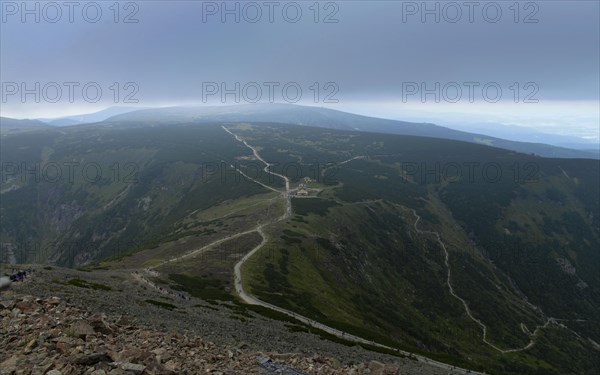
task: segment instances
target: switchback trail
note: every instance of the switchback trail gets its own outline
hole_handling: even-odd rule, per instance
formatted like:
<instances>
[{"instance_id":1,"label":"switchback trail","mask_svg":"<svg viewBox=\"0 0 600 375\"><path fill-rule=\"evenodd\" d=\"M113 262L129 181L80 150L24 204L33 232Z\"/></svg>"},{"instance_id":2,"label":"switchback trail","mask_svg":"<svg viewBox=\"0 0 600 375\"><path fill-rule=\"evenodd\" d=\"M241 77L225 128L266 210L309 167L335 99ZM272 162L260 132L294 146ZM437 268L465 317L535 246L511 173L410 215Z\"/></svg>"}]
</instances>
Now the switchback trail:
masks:
<instances>
[{"instance_id":1,"label":"switchback trail","mask_svg":"<svg viewBox=\"0 0 600 375\"><path fill-rule=\"evenodd\" d=\"M251 233L256 232L262 237L262 241L239 261L234 267L234 281L235 289L241 300L248 304L258 305L289 316L308 325L345 340L391 351L409 357L413 358L422 363L455 373L465 373L481 375L486 374L440 362L424 356L377 343L334 328L294 312L260 300L246 292L243 288L241 269L244 263L249 259L265 245L268 239L263 230L266 226L288 219L292 214L291 197L289 193L290 189L290 181L286 176L270 171L269 167L273 165L265 161L260 155L256 149L224 126L221 126L225 131L232 135L235 139L251 149L256 159L260 160L265 165L264 172L284 179L286 188L283 192L267 185L248 176L239 169L232 166L245 177L270 190L281 193L286 202L285 212L281 216L263 224L258 224L255 228L223 238L178 257L169 259L144 270L148 273L157 276L155 269L167 263L176 261L197 255L223 242ZM132 272L134 278L156 288L155 284L139 273ZM360 157L356 157L342 163L345 163Z\"/></svg>"},{"instance_id":2,"label":"switchback trail","mask_svg":"<svg viewBox=\"0 0 600 375\"><path fill-rule=\"evenodd\" d=\"M528 349L535 345L535 340L540 330L546 328L551 323L556 321L552 318L547 318L546 322L542 325L537 326L532 334L522 323L521 328L524 333L530 337L530 342L522 348L502 349L490 342L487 338L487 326L480 320L473 316L469 307L466 301L456 293L451 283L451 270L449 262L449 253L438 232L432 231L422 230L418 228L418 224L421 218L413 208L411 210L416 218L414 225L414 228L417 233L424 234L429 234L435 236L437 241L444 251L445 256L444 260L447 271L447 278L446 283L448 287L450 294L461 302L469 318L479 325L482 329L482 339L485 344L502 353L507 353L523 351Z\"/></svg>"},{"instance_id":3,"label":"switchback trail","mask_svg":"<svg viewBox=\"0 0 600 375\"><path fill-rule=\"evenodd\" d=\"M290 190L290 182L287 177L273 172L268 169L271 165L261 157L256 149L224 126L222 128L253 151L254 156L265 165L264 171L285 180L286 190L283 195L286 201L286 209L284 214L277 219L267 224L258 225L256 231L261 235L262 239L261 243L244 256L234 267L234 280L236 292L245 303L264 307L284 314L294 318L306 324L342 339L372 346L396 352L403 355L415 358L419 361L445 370L476 374L483 374L481 373L457 367L431 359L427 357L377 343L328 326L287 309L282 308L260 300L246 292L243 288L241 269L242 265L266 244L267 238L263 230L265 226L285 220L291 216L292 212ZM344 163L360 158L356 157L343 162Z\"/></svg>"}]
</instances>

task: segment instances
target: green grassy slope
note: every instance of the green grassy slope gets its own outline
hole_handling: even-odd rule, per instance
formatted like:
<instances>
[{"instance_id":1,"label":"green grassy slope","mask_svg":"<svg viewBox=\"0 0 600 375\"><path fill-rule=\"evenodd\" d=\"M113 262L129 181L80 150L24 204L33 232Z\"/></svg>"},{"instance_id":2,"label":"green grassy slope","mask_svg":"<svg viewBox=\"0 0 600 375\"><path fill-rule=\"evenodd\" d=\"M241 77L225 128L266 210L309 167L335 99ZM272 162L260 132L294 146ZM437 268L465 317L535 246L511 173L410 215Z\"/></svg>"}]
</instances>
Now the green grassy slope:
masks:
<instances>
[{"instance_id":1,"label":"green grassy slope","mask_svg":"<svg viewBox=\"0 0 600 375\"><path fill-rule=\"evenodd\" d=\"M263 125L245 133L250 143L261 146L264 158L282 165L295 161L307 171L321 169L320 179L330 186L317 199L294 199L294 217L271 231L271 241L247 266L252 292L269 302L301 312L323 322L402 347L435 354L437 358L497 373L593 373L598 366L597 353L587 338L597 341L600 306L598 271L600 267L598 216L598 161L587 160L569 161L539 158L498 150L427 138L394 137ZM482 341L482 328L466 315L462 303L448 292L443 251L434 236L415 232L413 208L422 218L418 229L439 232L449 252L452 285L458 295L466 301L474 317L486 324L488 341L503 350L525 347L532 339L523 331L522 325L532 332L550 317L562 319L537 333L534 346L526 351L503 354ZM342 164L338 164L355 156L365 156Z\"/></svg>"}]
</instances>

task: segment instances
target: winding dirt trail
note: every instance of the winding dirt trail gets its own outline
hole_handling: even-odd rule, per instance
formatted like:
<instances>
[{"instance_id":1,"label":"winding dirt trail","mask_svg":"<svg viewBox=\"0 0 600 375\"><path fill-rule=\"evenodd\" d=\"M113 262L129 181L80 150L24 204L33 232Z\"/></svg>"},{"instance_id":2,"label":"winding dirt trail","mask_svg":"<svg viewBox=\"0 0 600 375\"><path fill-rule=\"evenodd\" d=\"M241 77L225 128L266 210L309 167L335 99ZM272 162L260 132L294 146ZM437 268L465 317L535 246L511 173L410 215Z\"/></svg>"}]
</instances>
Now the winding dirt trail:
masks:
<instances>
[{"instance_id":1,"label":"winding dirt trail","mask_svg":"<svg viewBox=\"0 0 600 375\"><path fill-rule=\"evenodd\" d=\"M256 232L262 237L262 241L241 259L234 267L234 283L236 292L245 303L264 307L292 317L306 324L342 339L358 343L393 351L402 355L409 356L425 364L442 369L451 373L465 373L481 375L485 374L437 361L422 355L417 354L380 344L328 326L309 318L291 311L260 300L246 292L243 288L241 269L243 264L247 261L267 243L268 238L262 229L268 226L287 219L292 215L291 197L289 193L290 189L290 182L287 177L268 170L271 165L261 157L257 150L224 126L223 129L252 150L255 157L265 164L265 172L284 179L286 190L282 191L269 186L248 176L237 168L235 169L247 178L268 189L281 193L286 202L285 211L281 216L263 224L258 224L255 228L225 237L187 253L164 261L142 270L152 276L159 276L155 269L167 263L177 261L200 254L219 244L244 235ZM157 289L164 289L159 287L142 274L134 271L132 275L135 279ZM355 157L341 163L345 163L362 157Z\"/></svg>"},{"instance_id":2,"label":"winding dirt trail","mask_svg":"<svg viewBox=\"0 0 600 375\"><path fill-rule=\"evenodd\" d=\"M377 343L328 326L294 312L260 300L246 292L243 287L241 269L244 263L259 251L267 242L268 238L263 229L268 226L287 219L292 215L290 188L290 181L286 176L270 171L269 168L273 165L262 158L256 148L222 125L224 130L251 150L255 158L265 165L263 171L274 176L281 178L285 181L285 191L277 189L251 177L232 165L240 174L252 181L272 191L279 192L286 201L285 212L280 216L266 223L258 224L255 228L225 237L183 255L166 260L143 271L155 277L158 273L155 269L167 263L177 261L197 255L217 245L244 235L256 232L262 237L262 241L242 258L234 267L234 281L235 289L241 300L248 304L258 305L292 317L306 324L343 339L393 351L414 358L420 362L454 373L464 373L484 375L486 374L458 367L431 359L431 358ZM543 326L538 325L532 334L522 323L521 327L524 333L531 337L531 341L524 347L512 349L502 349L487 340L487 326L473 315L466 301L456 293L451 283L451 270L449 262L449 253L438 232L421 230L417 227L421 218L414 209L412 211L415 217L414 228L417 233L433 235L444 251L445 255L445 263L447 270L447 278L446 283L451 294L462 303L468 316L482 328L483 336L483 342L501 353L517 352L529 349L535 344L535 339L541 329L545 328L551 323L558 323L554 318L548 318ZM140 273L134 272L133 275L135 279L157 288L157 286ZM345 164L353 160L364 158L364 156L357 156L344 161L336 165Z\"/></svg>"},{"instance_id":3,"label":"winding dirt trail","mask_svg":"<svg viewBox=\"0 0 600 375\"><path fill-rule=\"evenodd\" d=\"M270 164L262 158L256 149L224 126L221 127L253 151L254 156L259 160L265 164L264 171L285 180L286 190L283 194L286 201L286 209L284 214L270 223L258 225L255 230L261 235L262 239L261 243L244 256L234 267L234 282L236 291L240 298L247 304L258 305L284 314L294 318L306 324L343 339L393 351L406 356L411 356L419 361L435 367L450 371L459 371L464 373L479 374L484 374L481 373L457 367L431 359L427 357L377 343L328 326L287 309L282 308L260 300L246 292L243 288L241 269L242 265L264 246L268 240L263 230L264 227L281 221L291 217L292 212L290 190L290 180L285 176L269 171ZM348 162L362 157L361 155L342 162L344 164Z\"/></svg>"},{"instance_id":4,"label":"winding dirt trail","mask_svg":"<svg viewBox=\"0 0 600 375\"><path fill-rule=\"evenodd\" d=\"M418 224L421 218L413 208L411 210L416 218L414 225L414 228L417 233L423 234L427 234L435 236L437 241L443 249L445 256L444 260L447 271L447 278L446 283L451 295L457 299L462 303L469 318L478 324L482 329L482 339L485 344L502 353L508 353L524 351L535 345L535 340L540 330L546 328L551 323L555 322L553 318L547 318L546 322L542 325L537 326L533 333L530 332L522 322L521 326L521 330L530 337L530 342L526 345L520 348L506 349L502 349L490 342L487 338L487 326L480 320L474 317L466 301L456 293L451 283L451 270L449 262L449 253L438 232L432 231L421 230L418 228Z\"/></svg>"},{"instance_id":5,"label":"winding dirt trail","mask_svg":"<svg viewBox=\"0 0 600 375\"><path fill-rule=\"evenodd\" d=\"M222 126L223 129L234 137L238 141L243 143L247 147L252 150L254 157L262 162L265 166L263 170L267 173L281 178L285 181L285 194L289 193L290 187L290 182L288 177L271 171L269 169L272 164L264 160L253 146L249 145L246 141L242 139L237 135L232 132L224 126ZM278 191L278 190L268 187L272 190Z\"/></svg>"}]
</instances>

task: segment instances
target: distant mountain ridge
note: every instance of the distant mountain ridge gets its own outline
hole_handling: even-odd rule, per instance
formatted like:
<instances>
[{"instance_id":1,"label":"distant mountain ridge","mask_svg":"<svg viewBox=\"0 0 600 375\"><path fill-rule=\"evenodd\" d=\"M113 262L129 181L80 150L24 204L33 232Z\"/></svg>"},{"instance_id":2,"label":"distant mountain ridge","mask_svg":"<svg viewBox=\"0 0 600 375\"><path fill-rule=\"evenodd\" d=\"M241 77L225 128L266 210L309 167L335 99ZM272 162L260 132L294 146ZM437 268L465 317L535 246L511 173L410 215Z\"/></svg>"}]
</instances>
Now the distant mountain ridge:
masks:
<instances>
[{"instance_id":1,"label":"distant mountain ridge","mask_svg":"<svg viewBox=\"0 0 600 375\"><path fill-rule=\"evenodd\" d=\"M287 104L254 104L246 105L211 107L173 107L138 110L107 118L106 122L135 122L142 121L179 123L184 122L260 122L283 123L335 129L430 137L463 141L497 147L514 151L547 157L570 158L600 158L600 153L592 150L577 150L538 143L512 141L481 134L465 132L429 123L418 123L370 117L319 107L311 107Z\"/></svg>"},{"instance_id":2,"label":"distant mountain ridge","mask_svg":"<svg viewBox=\"0 0 600 375\"><path fill-rule=\"evenodd\" d=\"M159 108L111 107L94 113L56 118L45 118L33 120L21 120L2 118L2 132L7 133L9 127L12 133L43 128L50 126L73 126L104 122L116 123L123 122L177 123L192 122L208 123L217 122L258 122L281 123L345 130L373 132L390 134L419 136L463 141L546 157L567 158L587 158L600 159L600 151L593 142L588 145L577 142L578 138L547 135L531 129L517 127L520 139L527 138L541 141L531 142L515 141L516 136L498 137L506 132L496 129L484 129L471 124L442 126L426 122L412 122L364 116L320 107L314 107L286 104L250 104L229 106L184 106ZM523 132L530 132L532 137L525 137ZM466 131L471 126L472 132ZM564 143L557 144L564 138Z\"/></svg>"},{"instance_id":3,"label":"distant mountain ridge","mask_svg":"<svg viewBox=\"0 0 600 375\"><path fill-rule=\"evenodd\" d=\"M70 126L90 123L101 122L111 117L142 109L147 109L144 107L128 107L114 106L96 112L84 114L54 118L40 118L36 120L55 126Z\"/></svg>"},{"instance_id":4,"label":"distant mountain ridge","mask_svg":"<svg viewBox=\"0 0 600 375\"><path fill-rule=\"evenodd\" d=\"M4 117L0 117L0 132L5 133L13 133L27 131L42 129L50 127L51 126L41 121L35 120L25 119L21 120L10 118Z\"/></svg>"},{"instance_id":5,"label":"distant mountain ridge","mask_svg":"<svg viewBox=\"0 0 600 375\"><path fill-rule=\"evenodd\" d=\"M498 123L473 123L452 121L454 122L443 122L439 125L457 130L474 133L480 133L499 138L518 142L526 139L532 142L546 144L561 147L583 150L597 150L600 146L597 142L574 136L563 135L546 133L542 130L535 129L517 125L509 125Z\"/></svg>"}]
</instances>

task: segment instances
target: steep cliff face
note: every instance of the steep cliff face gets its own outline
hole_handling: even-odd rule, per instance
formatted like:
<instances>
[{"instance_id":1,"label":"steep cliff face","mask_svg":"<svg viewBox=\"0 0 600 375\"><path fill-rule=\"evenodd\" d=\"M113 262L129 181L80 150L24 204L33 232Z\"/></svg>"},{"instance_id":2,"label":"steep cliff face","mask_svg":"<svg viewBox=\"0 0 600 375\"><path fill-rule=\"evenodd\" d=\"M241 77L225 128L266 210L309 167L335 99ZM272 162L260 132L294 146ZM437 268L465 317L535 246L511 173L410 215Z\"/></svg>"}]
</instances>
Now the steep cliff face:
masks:
<instances>
[{"instance_id":1,"label":"steep cliff face","mask_svg":"<svg viewBox=\"0 0 600 375\"><path fill-rule=\"evenodd\" d=\"M70 204L61 204L54 210L50 219L50 225L52 225L57 232L62 232L68 230L71 226L73 222L83 215L85 211L83 207L74 202Z\"/></svg>"},{"instance_id":2,"label":"steep cliff face","mask_svg":"<svg viewBox=\"0 0 600 375\"><path fill-rule=\"evenodd\" d=\"M264 192L266 188L235 176L236 170L224 171L239 158L252 154L218 125L188 126L173 125L168 127L139 128L135 127L82 129L70 128L60 132L50 131L42 134L16 135L2 138L3 183L0 240L15 247L13 262L51 262L63 265L78 266L102 257L115 256L132 250L155 246L164 237L173 235L179 228L172 225L193 211L210 207L216 203ZM228 172L234 184L221 183Z\"/></svg>"}]
</instances>

